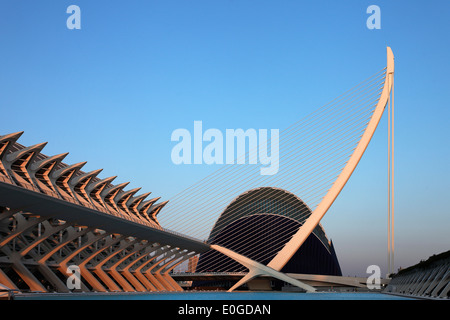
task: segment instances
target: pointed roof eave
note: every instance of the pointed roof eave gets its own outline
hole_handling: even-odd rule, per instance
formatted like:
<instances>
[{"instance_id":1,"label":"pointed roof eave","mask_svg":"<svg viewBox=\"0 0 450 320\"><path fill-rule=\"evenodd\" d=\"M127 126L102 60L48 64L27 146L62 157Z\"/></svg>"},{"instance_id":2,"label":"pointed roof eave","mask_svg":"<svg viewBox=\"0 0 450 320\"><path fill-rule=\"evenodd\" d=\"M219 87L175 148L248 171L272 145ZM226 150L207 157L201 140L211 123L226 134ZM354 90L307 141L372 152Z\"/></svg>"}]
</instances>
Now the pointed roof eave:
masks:
<instances>
[{"instance_id":1,"label":"pointed roof eave","mask_svg":"<svg viewBox=\"0 0 450 320\"><path fill-rule=\"evenodd\" d=\"M112 176L98 181L92 182L91 182L86 186L86 190L87 192L91 192L93 190L98 186L102 184L104 184L105 185L101 188L105 188L107 184L111 182L117 178L117 176Z\"/></svg>"},{"instance_id":2,"label":"pointed roof eave","mask_svg":"<svg viewBox=\"0 0 450 320\"><path fill-rule=\"evenodd\" d=\"M23 133L23 131L19 132L18 132L0 136L0 144L6 143L5 144L0 151L0 160L4 159L8 153L9 148L10 149Z\"/></svg>"},{"instance_id":3,"label":"pointed roof eave","mask_svg":"<svg viewBox=\"0 0 450 320\"><path fill-rule=\"evenodd\" d=\"M137 193L137 192L142 189L139 187L140 188L135 188L130 190L121 192L116 195L115 200L117 202L126 197L130 197Z\"/></svg>"},{"instance_id":4,"label":"pointed roof eave","mask_svg":"<svg viewBox=\"0 0 450 320\"><path fill-rule=\"evenodd\" d=\"M161 209L170 201L168 200L163 202L162 202L155 205L150 208L150 213L156 210L157 209L161 208Z\"/></svg>"},{"instance_id":5,"label":"pointed roof eave","mask_svg":"<svg viewBox=\"0 0 450 320\"><path fill-rule=\"evenodd\" d=\"M52 178L58 179L59 177L68 172L72 170L77 171L81 169L87 162L88 161L83 161L85 162L81 162L59 169L52 173Z\"/></svg>"},{"instance_id":6,"label":"pointed roof eave","mask_svg":"<svg viewBox=\"0 0 450 320\"><path fill-rule=\"evenodd\" d=\"M149 211L148 216L152 219L157 223L159 224L158 219L157 221L157 216L165 205L169 202L168 200L161 203L155 205L151 207Z\"/></svg>"},{"instance_id":7,"label":"pointed roof eave","mask_svg":"<svg viewBox=\"0 0 450 320\"><path fill-rule=\"evenodd\" d=\"M30 170L33 171L37 171L49 163L54 162L60 163L69 153L67 152L65 153L64 153L52 156L35 162L30 165Z\"/></svg>"},{"instance_id":8,"label":"pointed roof eave","mask_svg":"<svg viewBox=\"0 0 450 320\"><path fill-rule=\"evenodd\" d=\"M134 204L138 202L139 202L140 205L140 201L141 202L151 194L151 192L147 192L149 193L145 193L138 196L134 196L130 198L127 202L127 207L129 207Z\"/></svg>"},{"instance_id":9,"label":"pointed roof eave","mask_svg":"<svg viewBox=\"0 0 450 320\"><path fill-rule=\"evenodd\" d=\"M144 201L138 206L138 211L141 212L141 210L145 211L146 212L154 203L158 201L161 197L157 197L152 199Z\"/></svg>"},{"instance_id":10,"label":"pointed roof eave","mask_svg":"<svg viewBox=\"0 0 450 320\"><path fill-rule=\"evenodd\" d=\"M87 173L84 173L76 177L73 177L69 183L74 186L75 186L79 183L88 178L97 176L103 169L98 169Z\"/></svg>"},{"instance_id":11,"label":"pointed roof eave","mask_svg":"<svg viewBox=\"0 0 450 320\"><path fill-rule=\"evenodd\" d=\"M137 192L141 190L141 187L137 187L139 188L135 188L128 191L124 191L123 194L120 195L120 198L122 198L129 195L129 194L133 195L137 193Z\"/></svg>"},{"instance_id":12,"label":"pointed roof eave","mask_svg":"<svg viewBox=\"0 0 450 320\"><path fill-rule=\"evenodd\" d=\"M5 141L16 142L21 136L24 132L25 131L19 131L21 132L12 133L1 136L0 137L0 143L4 142Z\"/></svg>"},{"instance_id":13,"label":"pointed roof eave","mask_svg":"<svg viewBox=\"0 0 450 320\"><path fill-rule=\"evenodd\" d=\"M47 144L47 142L43 142L45 143L41 143L27 147L6 155L6 161L9 162L13 162L19 159L23 156L31 152L35 153L35 154L40 152Z\"/></svg>"},{"instance_id":14,"label":"pointed roof eave","mask_svg":"<svg viewBox=\"0 0 450 320\"><path fill-rule=\"evenodd\" d=\"M120 190L126 187L130 182L125 182L120 184L110 187L112 188L104 189L101 194L101 195L103 198L112 193L118 190Z\"/></svg>"}]
</instances>

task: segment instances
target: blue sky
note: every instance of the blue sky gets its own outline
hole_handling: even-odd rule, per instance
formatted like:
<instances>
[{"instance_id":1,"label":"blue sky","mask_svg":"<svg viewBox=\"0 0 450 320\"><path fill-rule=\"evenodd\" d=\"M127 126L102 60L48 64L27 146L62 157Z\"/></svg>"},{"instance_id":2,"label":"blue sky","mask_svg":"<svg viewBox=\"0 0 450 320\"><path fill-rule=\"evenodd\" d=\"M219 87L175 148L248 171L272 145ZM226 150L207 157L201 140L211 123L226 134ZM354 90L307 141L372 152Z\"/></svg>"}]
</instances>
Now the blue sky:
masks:
<instances>
[{"instance_id":1,"label":"blue sky","mask_svg":"<svg viewBox=\"0 0 450 320\"><path fill-rule=\"evenodd\" d=\"M116 182L131 181L129 188L139 187L167 199L215 170L218 166L173 165L169 156L174 143L170 141L171 132L178 128L192 129L194 120L202 120L204 128L285 128L383 68L386 62L386 46L392 46L396 59L396 224L396 267L411 265L429 256L449 249L450 204L448 199L449 163L449 102L450 46L448 39L450 2L444 1L365 1L359 0L337 1L224 1L116 1L48 0L34 1L2 0L0 4L0 108L2 120L0 135L25 130L20 142L26 146L48 140L45 152L48 156L69 151L66 163L88 161L85 171L103 168L102 177L118 175ZM367 265L376 264L386 268L387 125L384 117L363 159L339 198L322 221L328 236L333 239L344 274L364 274ZM73 3L81 8L81 30L70 30L66 28L67 7ZM368 30L366 8L373 3L381 8L381 30Z\"/></svg>"}]
</instances>

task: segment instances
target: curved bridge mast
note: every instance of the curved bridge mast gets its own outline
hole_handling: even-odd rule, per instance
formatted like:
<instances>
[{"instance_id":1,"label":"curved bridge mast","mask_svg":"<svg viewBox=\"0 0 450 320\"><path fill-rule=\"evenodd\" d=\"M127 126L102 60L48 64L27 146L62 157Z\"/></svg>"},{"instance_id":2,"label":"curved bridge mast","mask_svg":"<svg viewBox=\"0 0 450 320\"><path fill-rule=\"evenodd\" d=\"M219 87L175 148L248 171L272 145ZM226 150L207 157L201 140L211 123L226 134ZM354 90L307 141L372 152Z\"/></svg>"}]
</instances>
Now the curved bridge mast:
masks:
<instances>
[{"instance_id":1,"label":"curved bridge mast","mask_svg":"<svg viewBox=\"0 0 450 320\"><path fill-rule=\"evenodd\" d=\"M224 254L246 266L249 270L248 274L232 287L229 291L233 291L240 286L260 275L269 275L300 287L310 292L316 290L305 284L293 279L289 282L289 277L282 273L280 271L292 257L302 245L326 213L342 190L352 174L363 155L377 127L386 106L389 100L393 84L394 68L394 56L390 47L387 47L387 64L384 85L380 97L373 114L358 144L350 158L334 183L322 200L310 216L286 244L270 262L265 266L259 263L230 250L217 245L211 245L212 248Z\"/></svg>"}]
</instances>

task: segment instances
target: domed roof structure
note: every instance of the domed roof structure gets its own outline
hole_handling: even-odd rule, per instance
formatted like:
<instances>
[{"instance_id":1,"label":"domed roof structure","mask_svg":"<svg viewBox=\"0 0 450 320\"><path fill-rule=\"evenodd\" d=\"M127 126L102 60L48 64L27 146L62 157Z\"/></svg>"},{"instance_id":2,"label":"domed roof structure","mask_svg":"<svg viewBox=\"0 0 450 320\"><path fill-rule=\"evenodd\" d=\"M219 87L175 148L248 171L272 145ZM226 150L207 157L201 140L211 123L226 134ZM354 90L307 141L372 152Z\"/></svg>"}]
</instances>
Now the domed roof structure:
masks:
<instances>
[{"instance_id":1,"label":"domed roof structure","mask_svg":"<svg viewBox=\"0 0 450 320\"><path fill-rule=\"evenodd\" d=\"M211 231L208 242L212 244L218 244L266 265L271 261L312 213L311 209L297 196L285 190L272 187L261 187L244 192L234 199L225 209L219 217ZM322 226L319 224L305 242L289 261L281 271L292 273L322 274L331 275L342 275L341 270L332 243L327 237ZM200 256L196 272L240 272L247 269L235 261L216 251L209 251Z\"/></svg>"}]
</instances>

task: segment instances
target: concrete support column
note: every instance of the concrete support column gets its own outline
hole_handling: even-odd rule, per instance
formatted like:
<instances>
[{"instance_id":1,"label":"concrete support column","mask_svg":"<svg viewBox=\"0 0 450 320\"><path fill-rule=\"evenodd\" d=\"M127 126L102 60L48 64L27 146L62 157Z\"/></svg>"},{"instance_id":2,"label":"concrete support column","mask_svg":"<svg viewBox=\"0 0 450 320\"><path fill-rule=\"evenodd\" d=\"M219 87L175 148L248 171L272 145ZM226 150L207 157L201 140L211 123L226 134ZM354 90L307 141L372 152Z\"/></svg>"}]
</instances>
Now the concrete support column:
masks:
<instances>
[{"instance_id":1,"label":"concrete support column","mask_svg":"<svg viewBox=\"0 0 450 320\"><path fill-rule=\"evenodd\" d=\"M167 253L170 249L170 247L169 246L165 246L160 248L156 250L153 257L146 261L140 266L135 270L135 275L140 278L140 274L143 274L157 290L158 291L169 291L163 283L162 283L157 279L155 277L152 273L152 269L158 265L158 263L156 263L147 268L146 270L141 273L141 270L146 267L160 256Z\"/></svg>"},{"instance_id":2,"label":"concrete support column","mask_svg":"<svg viewBox=\"0 0 450 320\"><path fill-rule=\"evenodd\" d=\"M102 267L106 265L111 259L120 253L127 248L135 244L137 241L136 239L129 241L125 239L121 241L120 240L120 244L118 248L112 252L100 262L94 266L94 271L109 288L109 290L113 291L117 291L134 292L134 288L122 277L114 277L114 273L112 276L119 284L123 288L119 288L105 272ZM107 269L107 267L104 268Z\"/></svg>"},{"instance_id":3,"label":"concrete support column","mask_svg":"<svg viewBox=\"0 0 450 320\"><path fill-rule=\"evenodd\" d=\"M13 263L12 267L14 270L22 279L29 287L31 291L40 292L47 292L46 288L42 285L22 262L18 260L17 260Z\"/></svg>"},{"instance_id":4,"label":"concrete support column","mask_svg":"<svg viewBox=\"0 0 450 320\"><path fill-rule=\"evenodd\" d=\"M0 269L0 284L1 284L11 289L13 289L18 290L17 286L13 283L5 273Z\"/></svg>"},{"instance_id":5,"label":"concrete support column","mask_svg":"<svg viewBox=\"0 0 450 320\"><path fill-rule=\"evenodd\" d=\"M58 265L57 269L64 275L68 278L67 271L68 267L68 263L84 250L99 240L104 238L110 235L109 233L95 235L90 231L87 235L88 239L75 250L71 253L65 257L61 259L57 259L57 263ZM82 261L78 261L77 266L80 267L80 272L82 287L83 291L89 290L83 282L83 280L92 280L93 276L89 273L86 279L83 278L83 274L81 270L80 263ZM97 285L99 284L97 280L95 280L95 287L91 285L96 292L99 288L101 292L105 291L103 287ZM83 265L84 270L83 271L86 276L87 270ZM90 285L89 281L88 282Z\"/></svg>"},{"instance_id":6,"label":"concrete support column","mask_svg":"<svg viewBox=\"0 0 450 320\"><path fill-rule=\"evenodd\" d=\"M150 244L146 244L144 245L140 243L136 243L133 248L130 252L126 254L112 265L109 268L109 272L113 277L117 281L120 283L128 283L127 278L131 284L132 291L136 291L145 292L146 290L144 286L142 284L129 274L128 277L124 277L117 271L117 267L138 251L141 250L147 246L151 245Z\"/></svg>"},{"instance_id":7,"label":"concrete support column","mask_svg":"<svg viewBox=\"0 0 450 320\"><path fill-rule=\"evenodd\" d=\"M164 267L165 263L164 262L167 258L162 257L164 258L162 258L147 269L146 272L147 277L151 276L157 280L165 289L167 291L177 291L170 283L166 278L159 273L159 271L152 271L155 270L159 270L158 266L159 267L161 267L161 263L162 263ZM179 249L173 249L168 252L172 255L168 257L170 258L168 259L172 260L178 250ZM165 252L160 255L167 255L167 252ZM170 260L169 263L171 262Z\"/></svg>"},{"instance_id":8,"label":"concrete support column","mask_svg":"<svg viewBox=\"0 0 450 320\"><path fill-rule=\"evenodd\" d=\"M155 247L152 243L137 249L137 251L142 251L145 247L145 251L139 253L135 258L130 260L126 266L122 269L121 274L139 291L156 291L155 287L144 277L139 278L130 271L131 267L135 265L138 262L146 257L152 252L156 250L161 247L159 245Z\"/></svg>"},{"instance_id":9,"label":"concrete support column","mask_svg":"<svg viewBox=\"0 0 450 320\"><path fill-rule=\"evenodd\" d=\"M113 237L111 234L111 237L108 237L103 245L94 252L89 256L84 259L79 265L82 278L86 280L92 286L94 291L102 292L106 292L108 291L101 282L100 283L88 269L87 266L94 258L117 243L121 241L126 237L117 235ZM113 280L109 279L109 283ZM119 289L114 291L120 291Z\"/></svg>"},{"instance_id":10,"label":"concrete support column","mask_svg":"<svg viewBox=\"0 0 450 320\"><path fill-rule=\"evenodd\" d=\"M439 283L432 292L431 295L432 296L437 297L439 292L443 287L449 283L450 283L450 269L449 267Z\"/></svg>"}]
</instances>

